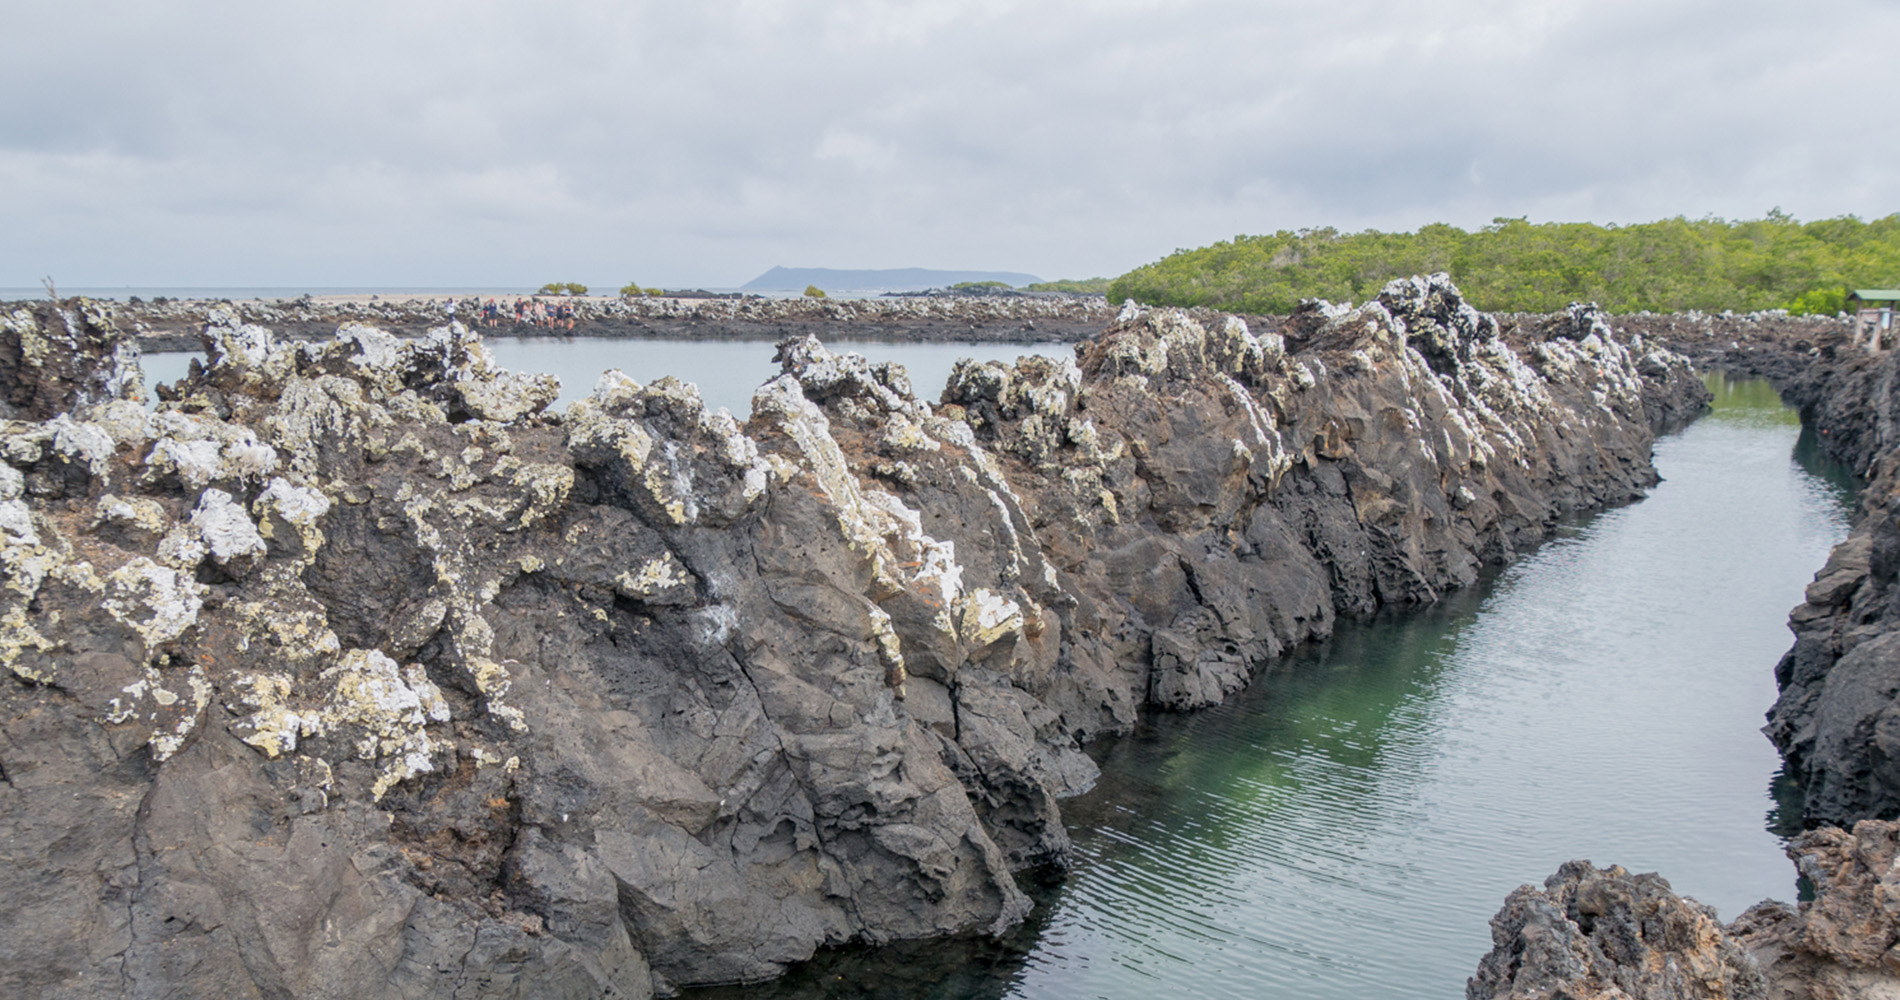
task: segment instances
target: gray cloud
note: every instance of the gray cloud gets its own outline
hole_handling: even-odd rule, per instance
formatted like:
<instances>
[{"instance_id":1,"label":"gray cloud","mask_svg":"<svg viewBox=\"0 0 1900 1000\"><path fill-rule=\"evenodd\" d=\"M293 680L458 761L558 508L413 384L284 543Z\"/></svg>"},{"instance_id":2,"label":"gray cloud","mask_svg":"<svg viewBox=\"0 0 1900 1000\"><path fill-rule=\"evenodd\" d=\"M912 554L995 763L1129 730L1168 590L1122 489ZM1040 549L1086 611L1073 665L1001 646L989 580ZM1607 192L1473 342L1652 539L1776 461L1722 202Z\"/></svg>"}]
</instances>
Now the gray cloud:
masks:
<instances>
[{"instance_id":1,"label":"gray cloud","mask_svg":"<svg viewBox=\"0 0 1900 1000\"><path fill-rule=\"evenodd\" d=\"M1629 222L1676 214L1754 216L1777 204L1801 218L1900 211L1899 139L1879 122L1900 75L1878 40L1900 30L1900 6L1869 0L1826 0L1799 6L1755 0L1336 2L915 0L718 0L697 4L413 0L409 5L65 1L12 12L0 53L0 171L0 285L25 285L48 271L70 284L515 284L570 277L592 282L736 284L771 265L999 267L1058 276L1113 274L1177 248L1274 228L1481 224L1496 216Z\"/></svg>"}]
</instances>

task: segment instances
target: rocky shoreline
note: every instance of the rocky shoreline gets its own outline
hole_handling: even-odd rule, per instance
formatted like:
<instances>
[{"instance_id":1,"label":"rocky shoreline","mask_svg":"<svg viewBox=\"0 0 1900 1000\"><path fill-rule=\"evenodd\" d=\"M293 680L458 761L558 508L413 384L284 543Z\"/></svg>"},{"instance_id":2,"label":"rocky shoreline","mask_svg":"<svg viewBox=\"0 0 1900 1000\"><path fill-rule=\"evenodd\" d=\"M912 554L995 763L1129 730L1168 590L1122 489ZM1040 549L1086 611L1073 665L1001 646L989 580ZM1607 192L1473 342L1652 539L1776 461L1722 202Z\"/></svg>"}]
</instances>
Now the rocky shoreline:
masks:
<instances>
[{"instance_id":1,"label":"rocky shoreline","mask_svg":"<svg viewBox=\"0 0 1900 1000\"><path fill-rule=\"evenodd\" d=\"M1470 983L1468 997L1790 998L1900 997L1900 822L1900 726L1900 605L1895 584L1900 574L1900 427L1894 420L1900 353L1870 354L1853 344L1845 321L1756 315L1752 317L1617 317L1618 329L1670 345L1703 367L1771 380L1829 456L1847 465L1865 486L1851 536L1834 550L1789 618L1795 645L1775 668L1780 695L1763 729L1787 760L1787 772L1804 793L1801 822L1811 830L1792 841L1788 853L1815 897L1796 906L1764 901L1724 927L1696 902L1675 896L1662 878L1572 862L1540 888L1520 887L1493 922L1494 948Z\"/></svg>"},{"instance_id":2,"label":"rocky shoreline","mask_svg":"<svg viewBox=\"0 0 1900 1000\"><path fill-rule=\"evenodd\" d=\"M1501 328L1440 279L1400 281L1356 311L1314 304L1267 333L1236 319L1124 308L1069 361L963 364L940 403L919 401L902 371L789 337L746 425L706 411L689 385L605 375L590 397L556 414L552 380L499 371L473 332L449 325L408 341L356 322L301 344L218 310L202 333L209 364L152 414L138 405L131 332L96 302L16 307L0 325L5 451L0 469L0 816L6 819L0 989L35 996L643 997L689 985L769 978L826 944L997 932L1026 912L1019 873L1068 863L1059 803L1094 780L1083 744L1153 711L1217 703L1294 644L1328 633L1339 616L1432 600L1541 540L1565 513L1635 500L1653 481L1653 434L1694 415L1707 394L1681 354L1612 331L1588 308Z\"/></svg>"},{"instance_id":3,"label":"rocky shoreline","mask_svg":"<svg viewBox=\"0 0 1900 1000\"><path fill-rule=\"evenodd\" d=\"M858 299L770 298L757 296L620 298L541 296L543 306L564 306L572 311L572 320L549 326L518 319L511 305L536 300L530 296L497 297L501 318L490 324L480 315L481 298L458 299L455 313L447 312L447 299L304 298L269 300L166 300L115 304L115 320L148 351L198 351L202 328L213 313L267 328L283 340L328 340L343 323L362 323L402 337L418 337L457 318L484 336L756 341L773 342L805 334L836 341L1073 343L1095 336L1117 313L1102 297L1050 293L1012 296L940 294Z\"/></svg>"}]
</instances>

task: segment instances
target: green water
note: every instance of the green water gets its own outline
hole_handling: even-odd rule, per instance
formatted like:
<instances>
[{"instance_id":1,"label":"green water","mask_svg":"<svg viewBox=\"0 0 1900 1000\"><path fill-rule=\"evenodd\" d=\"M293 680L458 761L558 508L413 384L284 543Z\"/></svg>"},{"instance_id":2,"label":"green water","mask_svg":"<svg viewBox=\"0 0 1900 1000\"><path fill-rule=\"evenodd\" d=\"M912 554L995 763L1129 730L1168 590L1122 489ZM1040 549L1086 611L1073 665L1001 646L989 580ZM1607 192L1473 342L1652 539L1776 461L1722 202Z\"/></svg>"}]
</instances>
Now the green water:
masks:
<instances>
[{"instance_id":1,"label":"green water","mask_svg":"<svg viewBox=\"0 0 1900 1000\"><path fill-rule=\"evenodd\" d=\"M1076 865L1064 882L1030 887L1039 904L1030 921L1004 940L939 941L833 951L777 982L743 989L689 991L693 1000L744 998L1142 998L1162 996L1281 998L1457 997L1489 942L1487 921L1515 885L1540 881L1571 857L1665 873L1678 890L1714 905L1725 919L1764 897L1793 898L1794 872L1782 856L1776 755L1757 729L1775 695L1771 668L1789 643L1785 615L1846 528L1852 478L1828 463L1766 383L1712 380L1713 412L1655 447L1663 481L1646 501L1564 526L1552 541L1482 585L1427 609L1342 627L1333 640L1273 669L1235 702L1193 715L1152 718L1137 733L1092 747L1104 769L1097 789L1063 807L1076 843ZM601 369L618 366L641 381L672 373L699 383L709 404L744 413L753 387L776 373L769 345L577 340L495 342L504 366L562 374L567 399L586 392ZM957 355L1006 358L1050 345L854 345L872 358L906 362L922 395L933 396ZM189 355L148 357L153 380L177 378Z\"/></svg>"},{"instance_id":2,"label":"green water","mask_svg":"<svg viewBox=\"0 0 1900 1000\"><path fill-rule=\"evenodd\" d=\"M1662 482L1645 501L1565 526L1552 541L1479 587L1428 609L1343 627L1333 640L1262 677L1236 702L1194 715L1156 717L1135 734L1095 747L1105 774L1094 792L1064 805L1077 848L1075 868L1060 885L1039 887L1037 915L1008 940L923 943L829 953L780 983L689 994L695 997L1060 998L1230 997L1293 998L1457 997L1489 942L1488 920L1515 885L1540 881L1572 857L1665 873L1677 889L1716 907L1725 920L1764 897L1794 898L1794 871L1783 856L1775 788L1779 759L1757 729L1775 696L1771 668L1790 642L1785 616L1847 526L1852 483L1801 445L1798 421L1765 383L1713 380L1714 411L1655 447Z\"/></svg>"}]
</instances>

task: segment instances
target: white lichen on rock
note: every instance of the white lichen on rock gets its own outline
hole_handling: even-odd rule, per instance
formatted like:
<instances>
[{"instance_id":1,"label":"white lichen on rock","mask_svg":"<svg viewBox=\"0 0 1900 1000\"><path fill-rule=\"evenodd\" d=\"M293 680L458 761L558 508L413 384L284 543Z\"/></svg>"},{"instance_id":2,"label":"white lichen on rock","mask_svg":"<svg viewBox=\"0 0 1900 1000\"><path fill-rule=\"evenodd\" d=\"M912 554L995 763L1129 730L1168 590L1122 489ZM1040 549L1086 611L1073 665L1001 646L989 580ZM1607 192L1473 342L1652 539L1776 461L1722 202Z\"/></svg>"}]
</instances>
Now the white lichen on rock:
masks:
<instances>
[{"instance_id":1,"label":"white lichen on rock","mask_svg":"<svg viewBox=\"0 0 1900 1000\"><path fill-rule=\"evenodd\" d=\"M383 765L370 791L376 800L399 782L434 769L433 758L453 746L429 734L428 725L451 721L450 706L419 665L401 666L378 650L350 649L316 678L317 695L301 695L292 676L273 673L253 674L237 678L238 710L249 710L240 734L244 742L275 758L296 750L302 740L324 737L346 740L356 758Z\"/></svg>"},{"instance_id":2,"label":"white lichen on rock","mask_svg":"<svg viewBox=\"0 0 1900 1000\"><path fill-rule=\"evenodd\" d=\"M259 519L259 534L265 539L274 542L303 561L313 560L326 539L317 523L331 511L331 501L321 491L309 486L295 486L282 477L273 479L251 506Z\"/></svg>"},{"instance_id":3,"label":"white lichen on rock","mask_svg":"<svg viewBox=\"0 0 1900 1000\"><path fill-rule=\"evenodd\" d=\"M685 566L670 552L658 558L649 560L635 569L622 572L615 580L615 589L620 595L650 604L687 603L693 598L692 576Z\"/></svg>"},{"instance_id":4,"label":"white lichen on rock","mask_svg":"<svg viewBox=\"0 0 1900 1000\"><path fill-rule=\"evenodd\" d=\"M264 555L266 544L256 525L228 493L217 489L208 489L203 493L190 520L213 559L221 565L230 566L237 560Z\"/></svg>"},{"instance_id":5,"label":"white lichen on rock","mask_svg":"<svg viewBox=\"0 0 1900 1000\"><path fill-rule=\"evenodd\" d=\"M107 595L100 604L112 617L138 634L149 652L179 637L195 623L203 602L204 586L174 569L160 565L145 557L136 557L106 577Z\"/></svg>"}]
</instances>

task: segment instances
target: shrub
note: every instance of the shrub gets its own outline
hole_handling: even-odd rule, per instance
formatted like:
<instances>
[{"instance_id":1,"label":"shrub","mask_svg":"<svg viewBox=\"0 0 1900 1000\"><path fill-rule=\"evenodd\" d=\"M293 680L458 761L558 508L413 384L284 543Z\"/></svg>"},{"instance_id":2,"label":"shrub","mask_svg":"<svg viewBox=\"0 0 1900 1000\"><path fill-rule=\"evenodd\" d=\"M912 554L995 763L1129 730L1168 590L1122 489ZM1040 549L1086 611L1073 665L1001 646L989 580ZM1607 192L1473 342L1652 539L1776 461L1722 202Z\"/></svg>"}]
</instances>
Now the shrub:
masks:
<instances>
[{"instance_id":1,"label":"shrub","mask_svg":"<svg viewBox=\"0 0 1900 1000\"><path fill-rule=\"evenodd\" d=\"M1063 279L1047 282L1033 283L1027 286L1026 290L1034 292L1059 292L1075 294L1103 295L1107 293L1111 279L1103 277L1086 279Z\"/></svg>"},{"instance_id":2,"label":"shrub","mask_svg":"<svg viewBox=\"0 0 1900 1000\"><path fill-rule=\"evenodd\" d=\"M1574 301L1595 301L1614 312L1777 309L1828 314L1837 311L1848 287L1885 286L1900 277L1900 213L1866 222L1852 216L1801 223L1778 211L1758 220L1674 219L1639 224L1541 223L1504 217L1472 233L1449 225L1428 225L1412 233L1343 233L1327 228L1240 237L1195 250L1183 250L1117 278L1107 291L1111 301L1131 298L1153 305L1202 306L1245 312L1286 313L1307 297L1356 302L1374 298L1388 279L1447 270L1474 305L1486 310L1548 312Z\"/></svg>"},{"instance_id":3,"label":"shrub","mask_svg":"<svg viewBox=\"0 0 1900 1000\"><path fill-rule=\"evenodd\" d=\"M819 299L827 298L826 292L813 285L808 285L803 294L807 297Z\"/></svg>"},{"instance_id":4,"label":"shrub","mask_svg":"<svg viewBox=\"0 0 1900 1000\"><path fill-rule=\"evenodd\" d=\"M1808 291L1790 301L1787 308L1793 315L1813 315L1832 316L1846 309L1847 290L1844 285L1831 288L1819 288Z\"/></svg>"},{"instance_id":5,"label":"shrub","mask_svg":"<svg viewBox=\"0 0 1900 1000\"><path fill-rule=\"evenodd\" d=\"M540 295L560 295L583 296L587 294L588 289L586 285L574 282L550 282L542 286L535 294Z\"/></svg>"}]
</instances>

